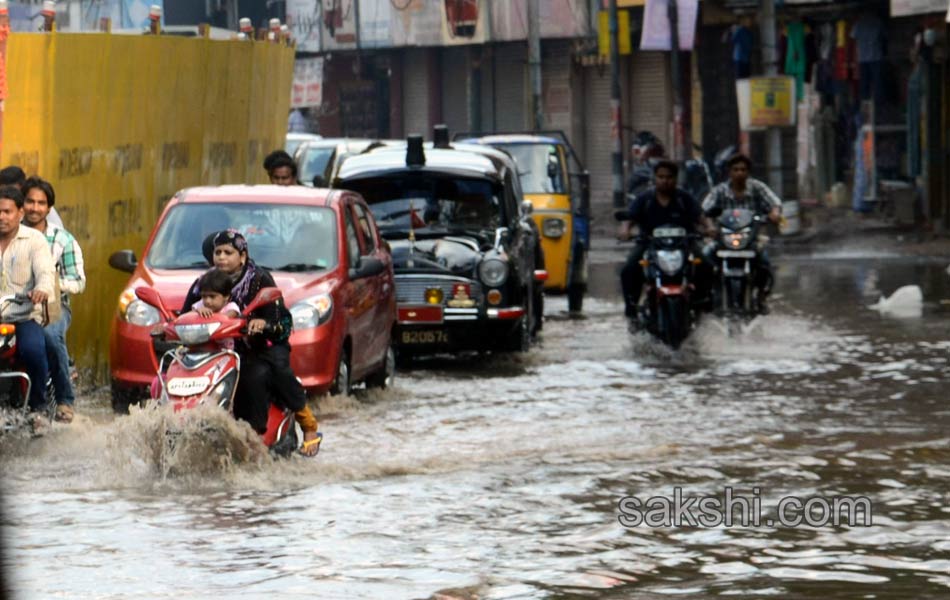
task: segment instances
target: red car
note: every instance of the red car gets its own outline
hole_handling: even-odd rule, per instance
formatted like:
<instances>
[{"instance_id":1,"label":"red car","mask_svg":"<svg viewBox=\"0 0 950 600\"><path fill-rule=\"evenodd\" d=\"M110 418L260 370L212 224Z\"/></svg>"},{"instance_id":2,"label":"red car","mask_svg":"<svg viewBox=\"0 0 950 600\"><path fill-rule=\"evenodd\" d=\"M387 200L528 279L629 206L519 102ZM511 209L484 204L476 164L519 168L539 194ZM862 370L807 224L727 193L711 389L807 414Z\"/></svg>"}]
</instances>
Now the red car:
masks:
<instances>
[{"instance_id":1,"label":"red car","mask_svg":"<svg viewBox=\"0 0 950 600\"><path fill-rule=\"evenodd\" d=\"M309 393L349 393L352 383L365 380L367 385L383 387L390 385L396 364L391 335L396 319L396 301L391 254L379 234L372 213L359 195L348 191L266 185L190 188L177 193L164 210L146 246L144 259L139 263L131 250L121 250L110 256L110 266L133 274L120 296L110 335L110 359L113 409L126 413L129 404L144 398L158 367L156 355L164 352L163 342L154 342L150 333L160 318L156 309L136 298L134 289L145 284L158 290L169 307L181 308L189 285L210 266L202 253L202 242L210 232L235 227L247 238L250 259L270 270L293 316L294 330L291 339L293 369Z\"/></svg>"}]
</instances>

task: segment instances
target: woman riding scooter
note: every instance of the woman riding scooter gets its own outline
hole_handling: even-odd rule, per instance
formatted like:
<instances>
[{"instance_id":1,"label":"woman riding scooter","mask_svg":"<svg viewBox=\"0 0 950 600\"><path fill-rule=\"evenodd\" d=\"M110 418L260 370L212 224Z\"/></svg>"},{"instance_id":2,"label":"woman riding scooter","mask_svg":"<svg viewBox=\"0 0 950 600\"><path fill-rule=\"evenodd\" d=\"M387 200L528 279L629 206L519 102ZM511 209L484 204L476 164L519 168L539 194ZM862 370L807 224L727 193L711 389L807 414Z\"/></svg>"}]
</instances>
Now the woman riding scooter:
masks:
<instances>
[{"instance_id":1,"label":"woman riding scooter","mask_svg":"<svg viewBox=\"0 0 950 600\"><path fill-rule=\"evenodd\" d=\"M288 340L293 326L289 310L280 302L263 306L253 312L248 323L248 339L234 349L241 355L241 373L235 398L234 411L235 417L246 421L259 433L266 429L269 402L272 392L278 403L295 412L296 419L305 434L300 453L309 457L317 455L322 437L318 431L318 422L308 407L306 393L290 367L290 346ZM233 282L230 300L243 310L262 287L277 287L270 273L256 265L249 257L246 239L237 230L230 229L209 235L203 245L203 254L218 269L228 274ZM196 301L200 300L199 277L190 288L182 310L187 312Z\"/></svg>"}]
</instances>

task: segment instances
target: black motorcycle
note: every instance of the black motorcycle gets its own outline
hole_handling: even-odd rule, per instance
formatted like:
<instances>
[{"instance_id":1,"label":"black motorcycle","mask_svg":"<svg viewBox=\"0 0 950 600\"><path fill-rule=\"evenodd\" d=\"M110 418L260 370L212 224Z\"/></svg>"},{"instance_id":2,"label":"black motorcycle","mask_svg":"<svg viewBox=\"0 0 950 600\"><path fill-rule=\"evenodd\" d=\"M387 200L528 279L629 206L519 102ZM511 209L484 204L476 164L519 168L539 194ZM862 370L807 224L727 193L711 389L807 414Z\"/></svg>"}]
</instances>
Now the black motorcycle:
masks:
<instances>
[{"instance_id":1,"label":"black motorcycle","mask_svg":"<svg viewBox=\"0 0 950 600\"><path fill-rule=\"evenodd\" d=\"M759 314L758 305L755 298L755 271L759 254L758 241L758 232L765 218L747 209L733 209L727 211L719 218L720 232L716 250L716 259L719 278L714 299L717 314L726 318L731 323L738 324L749 321Z\"/></svg>"},{"instance_id":2,"label":"black motorcycle","mask_svg":"<svg viewBox=\"0 0 950 600\"><path fill-rule=\"evenodd\" d=\"M699 236L688 233L685 228L674 225L666 225L654 229L647 242L647 249L641 261L645 277L645 292L640 304L637 319L639 327L646 330L674 349L678 349L694 327L699 313L693 305L693 283L694 267L699 260L691 254L691 240ZM618 211L614 214L618 220L630 220L628 211Z\"/></svg>"}]
</instances>

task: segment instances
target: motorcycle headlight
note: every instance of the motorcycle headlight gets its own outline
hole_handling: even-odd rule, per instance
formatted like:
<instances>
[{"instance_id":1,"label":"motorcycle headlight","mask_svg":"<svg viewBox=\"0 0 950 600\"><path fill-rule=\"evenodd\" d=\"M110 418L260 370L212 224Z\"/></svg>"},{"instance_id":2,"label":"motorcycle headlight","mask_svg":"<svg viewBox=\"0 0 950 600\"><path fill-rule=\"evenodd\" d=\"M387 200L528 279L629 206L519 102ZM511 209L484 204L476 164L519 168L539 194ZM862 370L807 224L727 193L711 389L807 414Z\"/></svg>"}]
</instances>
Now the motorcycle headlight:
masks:
<instances>
[{"instance_id":1,"label":"motorcycle headlight","mask_svg":"<svg viewBox=\"0 0 950 600\"><path fill-rule=\"evenodd\" d=\"M480 279L489 287L498 287L505 283L508 275L508 265L506 261L498 258L490 258L481 262L478 269Z\"/></svg>"},{"instance_id":2,"label":"motorcycle headlight","mask_svg":"<svg viewBox=\"0 0 950 600\"><path fill-rule=\"evenodd\" d=\"M187 345L201 344L209 341L211 336L219 327L221 323L201 323L203 324L181 325L176 325L174 329L181 342Z\"/></svg>"},{"instance_id":3,"label":"motorcycle headlight","mask_svg":"<svg viewBox=\"0 0 950 600\"><path fill-rule=\"evenodd\" d=\"M134 325L143 326L151 326L157 324L160 320L160 315L157 309L141 300L135 299L128 303L123 316L126 321Z\"/></svg>"},{"instance_id":4,"label":"motorcycle headlight","mask_svg":"<svg viewBox=\"0 0 950 600\"><path fill-rule=\"evenodd\" d=\"M299 302L289 309L293 319L293 327L296 329L303 329L316 327L326 322L330 318L332 310L332 298L326 294L322 294Z\"/></svg>"},{"instance_id":5,"label":"motorcycle headlight","mask_svg":"<svg viewBox=\"0 0 950 600\"><path fill-rule=\"evenodd\" d=\"M721 238L721 242L726 249L735 250L744 249L749 244L750 238L750 231L746 230L735 233L724 233Z\"/></svg>"},{"instance_id":6,"label":"motorcycle headlight","mask_svg":"<svg viewBox=\"0 0 950 600\"><path fill-rule=\"evenodd\" d=\"M559 238L563 236L566 228L566 223L564 219L558 218L545 218L542 223L542 232L545 237L555 238Z\"/></svg>"},{"instance_id":7,"label":"motorcycle headlight","mask_svg":"<svg viewBox=\"0 0 950 600\"><path fill-rule=\"evenodd\" d=\"M668 275L673 275L680 271L684 262L684 253L680 250L657 250L657 262L660 269Z\"/></svg>"}]
</instances>

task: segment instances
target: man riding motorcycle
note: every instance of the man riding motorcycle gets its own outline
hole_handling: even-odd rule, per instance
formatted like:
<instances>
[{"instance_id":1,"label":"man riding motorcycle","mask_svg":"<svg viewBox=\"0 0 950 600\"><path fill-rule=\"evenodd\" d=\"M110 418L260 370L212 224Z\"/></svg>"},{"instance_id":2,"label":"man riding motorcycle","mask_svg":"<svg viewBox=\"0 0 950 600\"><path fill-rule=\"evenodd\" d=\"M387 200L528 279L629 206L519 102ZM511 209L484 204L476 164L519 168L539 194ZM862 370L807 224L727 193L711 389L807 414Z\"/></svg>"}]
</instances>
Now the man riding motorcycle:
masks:
<instances>
[{"instance_id":1,"label":"man riding motorcycle","mask_svg":"<svg viewBox=\"0 0 950 600\"><path fill-rule=\"evenodd\" d=\"M654 165L654 186L634 197L629 205L628 212L631 219L622 221L617 237L621 242L632 238L631 226L635 223L640 227L636 244L630 252L621 273L621 281L625 305L625 314L635 325L637 317L637 309L644 282L643 268L640 263L648 246L647 242L655 228L666 225L677 225L691 232L700 232L703 224L702 212L698 203L688 193L676 187L678 167L673 161L661 160ZM701 301L707 297L711 280L711 268L704 262L697 271L696 283L697 287L696 297ZM702 257L702 249L697 242L693 242L693 256Z\"/></svg>"},{"instance_id":2,"label":"man riding motorcycle","mask_svg":"<svg viewBox=\"0 0 950 600\"><path fill-rule=\"evenodd\" d=\"M748 209L759 215L766 215L771 222L778 224L781 219L781 201L773 191L764 183L748 176L752 165L750 158L742 154L734 154L726 163L729 175L729 181L719 184L713 188L702 203L702 210L710 219L716 219L725 211L736 209ZM757 291L756 296L756 307L759 314L768 314L766 299L771 290L773 279L770 262L764 246L768 239L761 236L757 244L757 254L753 282Z\"/></svg>"}]
</instances>

